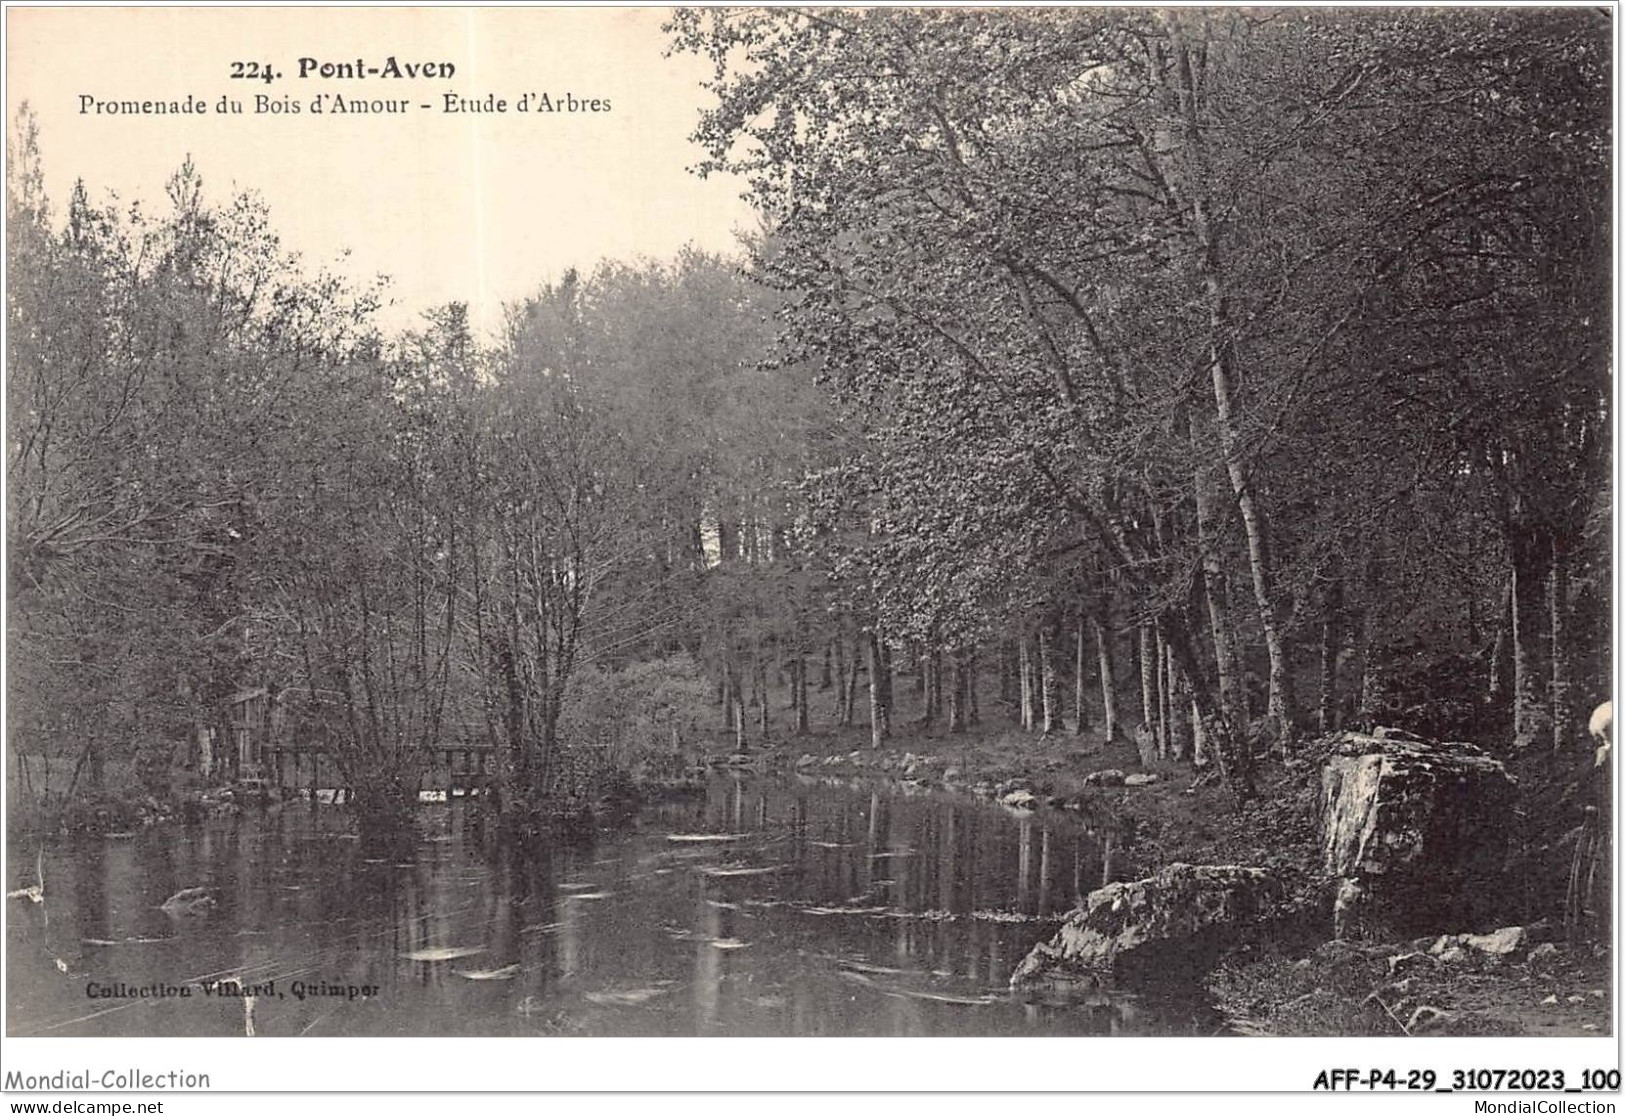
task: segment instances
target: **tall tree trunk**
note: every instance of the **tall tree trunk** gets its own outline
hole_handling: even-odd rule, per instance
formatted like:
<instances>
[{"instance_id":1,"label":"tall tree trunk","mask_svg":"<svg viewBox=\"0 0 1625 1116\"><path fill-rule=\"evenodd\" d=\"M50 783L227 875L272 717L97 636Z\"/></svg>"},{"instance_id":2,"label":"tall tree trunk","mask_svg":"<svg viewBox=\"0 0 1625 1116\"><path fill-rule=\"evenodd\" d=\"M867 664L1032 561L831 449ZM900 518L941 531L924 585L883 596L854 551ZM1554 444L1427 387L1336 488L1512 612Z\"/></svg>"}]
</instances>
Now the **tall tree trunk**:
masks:
<instances>
[{"instance_id":1,"label":"tall tree trunk","mask_svg":"<svg viewBox=\"0 0 1625 1116\"><path fill-rule=\"evenodd\" d=\"M808 707L807 664L805 659L799 652L793 663L793 678L796 699L795 722L795 734L803 736L809 733L810 723Z\"/></svg>"},{"instance_id":2,"label":"tall tree trunk","mask_svg":"<svg viewBox=\"0 0 1625 1116\"><path fill-rule=\"evenodd\" d=\"M1208 469L1197 468L1193 485L1199 553L1198 576L1192 579L1192 609L1206 608L1213 643L1218 693L1205 695L1206 676L1196 671L1193 635L1186 630L1186 648L1176 648L1181 668L1189 680L1204 740L1227 782L1238 778L1243 784L1232 792L1243 798L1251 794L1251 753L1248 710L1242 686L1228 598L1228 578L1215 546Z\"/></svg>"},{"instance_id":3,"label":"tall tree trunk","mask_svg":"<svg viewBox=\"0 0 1625 1116\"><path fill-rule=\"evenodd\" d=\"M1337 663L1341 651L1343 598L1342 581L1336 578L1327 588L1322 625L1320 657L1318 716L1318 728L1321 733L1331 733L1337 726Z\"/></svg>"},{"instance_id":4,"label":"tall tree trunk","mask_svg":"<svg viewBox=\"0 0 1625 1116\"><path fill-rule=\"evenodd\" d=\"M931 673L931 687L929 696L932 707L933 720L939 720L944 716L946 700L944 686L944 656L941 650L933 644L929 654ZM953 681L949 676L949 687Z\"/></svg>"},{"instance_id":5,"label":"tall tree trunk","mask_svg":"<svg viewBox=\"0 0 1625 1116\"><path fill-rule=\"evenodd\" d=\"M936 722L936 708L938 708L938 698L942 691L942 679L937 675L942 666L935 650L921 652L917 659L920 664L920 681L926 683L920 690L920 723L928 728Z\"/></svg>"},{"instance_id":6,"label":"tall tree trunk","mask_svg":"<svg viewBox=\"0 0 1625 1116\"><path fill-rule=\"evenodd\" d=\"M759 731L765 745L769 733L770 719L767 686L767 669L758 645L758 651L753 664L754 677L753 682L757 707Z\"/></svg>"},{"instance_id":7,"label":"tall tree trunk","mask_svg":"<svg viewBox=\"0 0 1625 1116\"><path fill-rule=\"evenodd\" d=\"M1487 697L1493 705L1505 700L1510 684L1508 676L1510 634L1512 627L1512 582L1509 574L1502 590L1494 637L1490 651L1488 667Z\"/></svg>"},{"instance_id":8,"label":"tall tree trunk","mask_svg":"<svg viewBox=\"0 0 1625 1116\"><path fill-rule=\"evenodd\" d=\"M822 692L830 690L834 683L832 666L833 652L836 641L826 641L823 647L822 667L818 689Z\"/></svg>"},{"instance_id":9,"label":"tall tree trunk","mask_svg":"<svg viewBox=\"0 0 1625 1116\"><path fill-rule=\"evenodd\" d=\"M896 715L895 688L896 671L892 649L882 641L879 645L879 656L881 667L880 683L882 690L883 708L885 715L885 731L887 739L891 736Z\"/></svg>"},{"instance_id":10,"label":"tall tree trunk","mask_svg":"<svg viewBox=\"0 0 1625 1116\"><path fill-rule=\"evenodd\" d=\"M964 719L971 725L981 725L981 707L977 700L977 649L973 644L970 650L970 658L965 665L965 704L968 708Z\"/></svg>"},{"instance_id":11,"label":"tall tree trunk","mask_svg":"<svg viewBox=\"0 0 1625 1116\"><path fill-rule=\"evenodd\" d=\"M1568 559L1559 543L1554 539L1550 580L1550 637L1552 738L1554 751L1560 754L1572 743L1575 720L1572 699L1572 682L1568 640L1570 583Z\"/></svg>"},{"instance_id":12,"label":"tall tree trunk","mask_svg":"<svg viewBox=\"0 0 1625 1116\"><path fill-rule=\"evenodd\" d=\"M955 649L947 656L950 679L948 706L948 726L950 733L959 733L965 730L966 698L966 669L964 652Z\"/></svg>"},{"instance_id":13,"label":"tall tree trunk","mask_svg":"<svg viewBox=\"0 0 1625 1116\"><path fill-rule=\"evenodd\" d=\"M838 632L832 642L836 688L836 720L839 725L845 725L849 723L846 698L849 688L847 673L847 658L843 634Z\"/></svg>"},{"instance_id":14,"label":"tall tree trunk","mask_svg":"<svg viewBox=\"0 0 1625 1116\"><path fill-rule=\"evenodd\" d=\"M1374 659L1375 644L1376 610L1374 604L1367 604L1362 611L1356 637L1355 657L1357 685L1353 689L1352 701L1355 711L1355 719L1361 728L1367 730L1375 728L1381 706L1382 687L1380 671Z\"/></svg>"},{"instance_id":15,"label":"tall tree trunk","mask_svg":"<svg viewBox=\"0 0 1625 1116\"><path fill-rule=\"evenodd\" d=\"M880 644L875 635L869 634L867 644L871 722L871 747L878 749L890 735L889 712L884 676L885 670Z\"/></svg>"},{"instance_id":16,"label":"tall tree trunk","mask_svg":"<svg viewBox=\"0 0 1625 1116\"><path fill-rule=\"evenodd\" d=\"M1376 634L1380 616L1378 601L1383 582L1381 562L1374 555L1367 560L1363 574L1360 608L1354 634L1353 661L1354 675L1349 684L1349 695L1345 700L1345 708L1353 708L1353 719L1362 730L1369 731L1374 725L1379 713L1382 691L1381 673L1375 660Z\"/></svg>"},{"instance_id":17,"label":"tall tree trunk","mask_svg":"<svg viewBox=\"0 0 1625 1116\"><path fill-rule=\"evenodd\" d=\"M1034 700L1033 671L1028 639L1024 635L1019 642L1020 703L1020 725L1022 730L1030 732L1034 726Z\"/></svg>"},{"instance_id":18,"label":"tall tree trunk","mask_svg":"<svg viewBox=\"0 0 1625 1116\"><path fill-rule=\"evenodd\" d=\"M854 636L854 641L850 646L848 658L848 672L842 712L842 724L850 726L855 723L858 680L861 668L861 640Z\"/></svg>"},{"instance_id":19,"label":"tall tree trunk","mask_svg":"<svg viewBox=\"0 0 1625 1116\"><path fill-rule=\"evenodd\" d=\"M1109 745L1117 740L1118 714L1116 700L1114 672L1114 658L1111 638L1103 619L1096 619L1094 623L1101 690L1104 740Z\"/></svg>"},{"instance_id":20,"label":"tall tree trunk","mask_svg":"<svg viewBox=\"0 0 1625 1116\"><path fill-rule=\"evenodd\" d=\"M1218 694L1224 716L1237 740L1247 740L1251 721L1240 665L1240 658L1233 627L1228 591L1228 583L1223 566L1215 555L1211 560L1211 568L1204 571L1204 581L1217 675Z\"/></svg>"},{"instance_id":21,"label":"tall tree trunk","mask_svg":"<svg viewBox=\"0 0 1625 1116\"><path fill-rule=\"evenodd\" d=\"M1209 360L1218 434L1226 472L1244 528L1252 585L1269 658L1269 686L1268 715L1274 737L1285 744L1295 734L1295 714L1283 627L1273 585L1265 516L1254 494L1260 463L1253 462L1251 476L1245 462L1235 413L1234 328L1219 228L1210 220L1208 190L1209 172L1192 50L1185 37L1185 13L1176 11L1168 17L1176 96L1183 127L1181 168L1191 226L1199 250L1197 260L1207 299L1209 318Z\"/></svg>"},{"instance_id":22,"label":"tall tree trunk","mask_svg":"<svg viewBox=\"0 0 1625 1116\"><path fill-rule=\"evenodd\" d=\"M1074 654L1074 703L1075 713L1074 736L1081 736L1085 733L1088 723L1088 716L1086 700L1086 648L1087 642L1086 615L1080 606L1077 617Z\"/></svg>"},{"instance_id":23,"label":"tall tree trunk","mask_svg":"<svg viewBox=\"0 0 1625 1116\"><path fill-rule=\"evenodd\" d=\"M1156 668L1153 657L1154 638L1152 625L1148 620L1139 624L1137 649L1141 694L1141 720L1149 732L1154 729L1155 719L1155 674Z\"/></svg>"},{"instance_id":24,"label":"tall tree trunk","mask_svg":"<svg viewBox=\"0 0 1625 1116\"><path fill-rule=\"evenodd\" d=\"M1184 608L1174 608L1165 613L1163 619L1169 641L1181 669L1189 680L1196 721L1200 725L1201 737L1217 765L1222 778L1238 810L1253 794L1250 750L1244 737L1234 733L1196 656L1193 636ZM1193 597L1207 596L1211 602L1212 594L1200 572L1192 581L1191 590Z\"/></svg>"},{"instance_id":25,"label":"tall tree trunk","mask_svg":"<svg viewBox=\"0 0 1625 1116\"><path fill-rule=\"evenodd\" d=\"M1157 754L1160 759L1166 759L1169 746L1169 721L1170 689L1168 673L1169 656L1161 623L1155 625L1157 722L1156 726Z\"/></svg>"},{"instance_id":26,"label":"tall tree trunk","mask_svg":"<svg viewBox=\"0 0 1625 1116\"><path fill-rule=\"evenodd\" d=\"M998 660L999 700L1007 705L1015 702L1016 698L1011 666L1013 654L1008 640L1001 640L998 647Z\"/></svg>"},{"instance_id":27,"label":"tall tree trunk","mask_svg":"<svg viewBox=\"0 0 1625 1116\"><path fill-rule=\"evenodd\" d=\"M1546 583L1551 570L1552 543L1547 535L1531 532L1514 533L1512 541L1513 581L1514 744L1525 748L1541 737L1551 724L1545 700L1550 679L1547 641L1550 633Z\"/></svg>"},{"instance_id":28,"label":"tall tree trunk","mask_svg":"<svg viewBox=\"0 0 1625 1116\"><path fill-rule=\"evenodd\" d=\"M1039 630L1037 638L1042 716L1042 733L1046 736L1051 735L1060 719L1059 697L1053 651L1053 640L1047 624Z\"/></svg>"},{"instance_id":29,"label":"tall tree trunk","mask_svg":"<svg viewBox=\"0 0 1625 1116\"><path fill-rule=\"evenodd\" d=\"M1190 716L1191 704L1189 683L1179 668L1173 649L1169 646L1166 653L1166 674L1168 679L1169 737L1168 751L1173 760L1182 761L1189 755L1191 728Z\"/></svg>"}]
</instances>

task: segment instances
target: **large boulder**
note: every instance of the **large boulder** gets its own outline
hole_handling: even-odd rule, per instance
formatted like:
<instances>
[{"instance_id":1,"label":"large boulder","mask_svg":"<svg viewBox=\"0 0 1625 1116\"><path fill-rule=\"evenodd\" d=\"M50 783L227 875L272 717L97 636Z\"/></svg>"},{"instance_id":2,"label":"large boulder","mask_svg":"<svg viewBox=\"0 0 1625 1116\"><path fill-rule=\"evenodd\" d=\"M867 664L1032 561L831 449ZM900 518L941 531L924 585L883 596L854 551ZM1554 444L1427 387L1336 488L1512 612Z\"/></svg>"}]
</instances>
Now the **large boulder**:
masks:
<instances>
[{"instance_id":1,"label":"large boulder","mask_svg":"<svg viewBox=\"0 0 1625 1116\"><path fill-rule=\"evenodd\" d=\"M1226 945L1286 914L1284 887L1268 871L1255 867L1172 865L1145 879L1108 885L1090 893L1083 905L1069 913L1056 937L1035 947L1010 977L1012 986L1051 980L1070 981L1130 972L1143 976L1186 977L1199 975Z\"/></svg>"},{"instance_id":2,"label":"large boulder","mask_svg":"<svg viewBox=\"0 0 1625 1116\"><path fill-rule=\"evenodd\" d=\"M1472 744L1431 742L1381 729L1377 735L1344 732L1327 740L1321 803L1323 868L1337 883L1334 922L1338 938L1395 938L1483 923L1495 915L1517 787L1502 764Z\"/></svg>"}]
</instances>

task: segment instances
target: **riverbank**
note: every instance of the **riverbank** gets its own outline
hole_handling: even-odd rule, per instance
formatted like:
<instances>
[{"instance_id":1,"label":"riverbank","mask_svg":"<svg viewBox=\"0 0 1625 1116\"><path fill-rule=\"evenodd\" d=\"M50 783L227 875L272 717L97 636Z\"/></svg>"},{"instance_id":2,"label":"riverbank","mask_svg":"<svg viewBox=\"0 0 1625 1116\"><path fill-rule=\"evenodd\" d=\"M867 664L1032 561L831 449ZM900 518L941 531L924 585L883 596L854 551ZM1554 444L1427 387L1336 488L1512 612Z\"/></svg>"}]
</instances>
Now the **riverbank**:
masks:
<instances>
[{"instance_id":1,"label":"riverbank","mask_svg":"<svg viewBox=\"0 0 1625 1116\"><path fill-rule=\"evenodd\" d=\"M1231 953L1208 979L1208 992L1238 1032L1279 1034L1597 1034L1609 1031L1612 952L1606 945L1564 940L1563 901L1575 836L1591 784L1589 748L1561 757L1531 751L1506 761L1521 790L1513 818L1505 904L1495 925L1451 927L1460 934L1523 926L1516 948L1488 952L1438 934L1422 939L1371 944L1318 940L1250 943ZM1260 758L1255 799L1240 813L1214 776L1168 760L1144 763L1132 743L1102 741L1097 735L1039 735L994 727L957 734L916 722L906 725L879 749L871 748L863 726L778 740L752 752L753 765L766 771L833 779L882 779L922 791L941 791L996 800L1014 810L1077 810L1113 832L1119 843L1112 879L1139 879L1174 863L1249 865L1268 869L1285 883L1291 901L1331 931L1332 882L1321 873L1320 767L1305 755Z\"/></svg>"}]
</instances>

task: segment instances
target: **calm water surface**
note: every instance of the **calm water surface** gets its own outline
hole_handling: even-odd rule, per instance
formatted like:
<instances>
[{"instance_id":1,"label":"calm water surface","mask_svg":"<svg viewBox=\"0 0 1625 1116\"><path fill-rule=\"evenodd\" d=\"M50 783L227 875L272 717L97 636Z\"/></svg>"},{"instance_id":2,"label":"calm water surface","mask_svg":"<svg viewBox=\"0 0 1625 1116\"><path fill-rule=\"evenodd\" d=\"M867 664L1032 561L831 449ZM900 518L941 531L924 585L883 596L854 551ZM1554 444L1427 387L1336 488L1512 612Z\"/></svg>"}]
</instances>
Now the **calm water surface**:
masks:
<instances>
[{"instance_id":1,"label":"calm water surface","mask_svg":"<svg viewBox=\"0 0 1625 1116\"><path fill-rule=\"evenodd\" d=\"M352 835L345 812L298 803L192 827L160 826L121 840L81 840L44 849L45 902L8 901L9 1033L20 1035L415 1035L951 1035L1208 1033L1216 1024L1201 1004L1120 991L1068 997L1009 991L1008 974L1077 899L1111 874L1109 845L1074 814L1019 814L971 799L797 779L781 781L717 775L703 798L646 808L587 846L519 852L484 835L463 803L422 807L416 847L386 856L370 854ZM192 916L165 912L164 899L191 886L211 889L216 905ZM14 843L7 890L34 883L35 857ZM205 994L220 979L259 987L254 998Z\"/></svg>"}]
</instances>

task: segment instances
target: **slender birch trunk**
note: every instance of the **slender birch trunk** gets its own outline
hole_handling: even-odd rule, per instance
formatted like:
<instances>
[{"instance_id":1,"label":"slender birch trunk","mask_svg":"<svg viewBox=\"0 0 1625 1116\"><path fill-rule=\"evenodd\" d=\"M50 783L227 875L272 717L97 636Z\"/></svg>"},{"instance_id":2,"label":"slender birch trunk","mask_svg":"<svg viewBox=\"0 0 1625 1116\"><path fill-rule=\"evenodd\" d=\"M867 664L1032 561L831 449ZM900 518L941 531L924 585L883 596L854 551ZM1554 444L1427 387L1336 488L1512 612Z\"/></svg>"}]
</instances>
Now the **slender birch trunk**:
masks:
<instances>
[{"instance_id":1,"label":"slender birch trunk","mask_svg":"<svg viewBox=\"0 0 1625 1116\"><path fill-rule=\"evenodd\" d=\"M1549 538L1531 533L1520 533L1513 538L1513 662L1514 740L1516 746L1525 747L1534 743L1552 725L1545 700L1551 678L1547 644L1550 636L1550 617L1546 589L1551 570L1551 543Z\"/></svg>"},{"instance_id":2,"label":"slender birch trunk","mask_svg":"<svg viewBox=\"0 0 1625 1116\"><path fill-rule=\"evenodd\" d=\"M1568 642L1570 582L1568 560L1558 542L1554 539L1552 549L1552 566L1550 578L1550 638L1552 739L1554 751L1561 754L1574 737L1575 719L1572 703L1572 681Z\"/></svg>"},{"instance_id":3,"label":"slender birch trunk","mask_svg":"<svg viewBox=\"0 0 1625 1116\"><path fill-rule=\"evenodd\" d=\"M1023 637L1019 644L1020 712L1020 724L1023 731L1032 731L1034 726L1034 703L1032 662L1027 638Z\"/></svg>"},{"instance_id":4,"label":"slender birch trunk","mask_svg":"<svg viewBox=\"0 0 1625 1116\"><path fill-rule=\"evenodd\" d=\"M1141 720L1148 730L1153 729L1155 722L1155 664L1153 660L1153 631L1150 622L1142 622L1138 628L1138 663L1141 693Z\"/></svg>"},{"instance_id":5,"label":"slender birch trunk","mask_svg":"<svg viewBox=\"0 0 1625 1116\"><path fill-rule=\"evenodd\" d=\"M1209 316L1210 366L1215 415L1225 469L1244 528L1252 586L1269 659L1268 716L1277 741L1289 742L1295 731L1295 713L1283 628L1273 586L1265 517L1254 492L1259 462L1252 462L1253 475L1249 475L1235 413L1234 328L1219 230L1210 219L1207 185L1210 178L1191 48L1185 37L1185 13L1175 11L1167 17L1174 62L1172 73L1182 126L1181 169L1192 231L1199 250L1197 261L1207 298Z\"/></svg>"},{"instance_id":6,"label":"slender birch trunk","mask_svg":"<svg viewBox=\"0 0 1625 1116\"><path fill-rule=\"evenodd\" d=\"M1047 626L1040 629L1037 639L1042 721L1042 735L1050 736L1060 720L1059 695L1053 653L1053 641Z\"/></svg>"},{"instance_id":7,"label":"slender birch trunk","mask_svg":"<svg viewBox=\"0 0 1625 1116\"><path fill-rule=\"evenodd\" d=\"M1078 614L1075 633L1074 676L1074 704L1075 712L1074 735L1081 736L1085 733L1088 723L1088 716L1086 700L1086 666L1087 626L1085 614L1080 607Z\"/></svg>"},{"instance_id":8,"label":"slender birch trunk","mask_svg":"<svg viewBox=\"0 0 1625 1116\"><path fill-rule=\"evenodd\" d=\"M890 735L890 697L884 653L878 638L872 634L867 638L871 723L871 746L878 749Z\"/></svg>"},{"instance_id":9,"label":"slender birch trunk","mask_svg":"<svg viewBox=\"0 0 1625 1116\"><path fill-rule=\"evenodd\" d=\"M1118 739L1118 715L1115 690L1114 659L1110 634L1102 620L1096 619L1094 626L1100 679L1105 742L1109 745Z\"/></svg>"}]
</instances>

